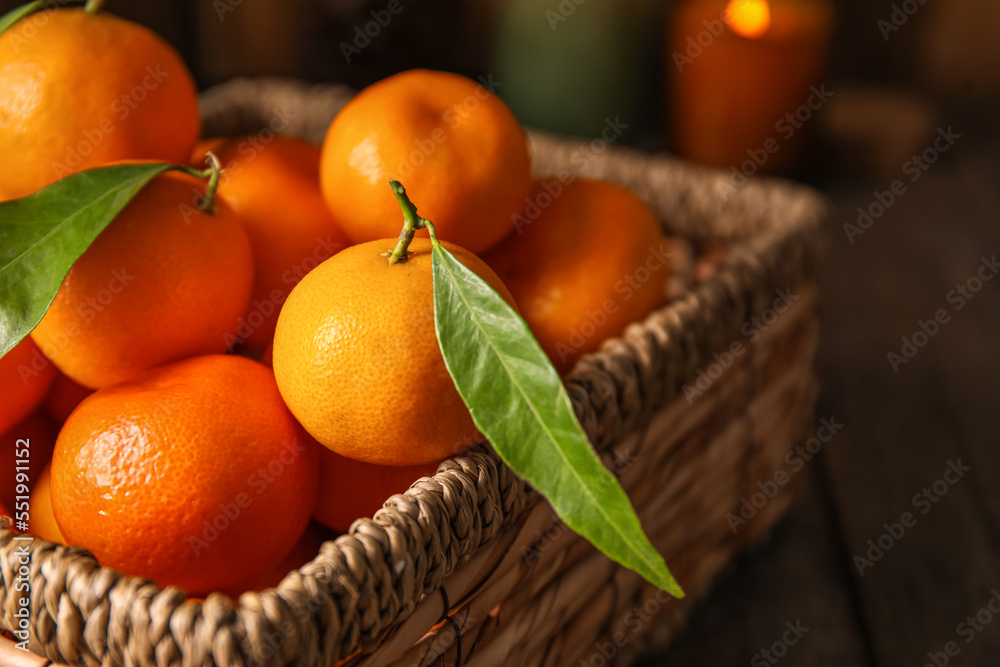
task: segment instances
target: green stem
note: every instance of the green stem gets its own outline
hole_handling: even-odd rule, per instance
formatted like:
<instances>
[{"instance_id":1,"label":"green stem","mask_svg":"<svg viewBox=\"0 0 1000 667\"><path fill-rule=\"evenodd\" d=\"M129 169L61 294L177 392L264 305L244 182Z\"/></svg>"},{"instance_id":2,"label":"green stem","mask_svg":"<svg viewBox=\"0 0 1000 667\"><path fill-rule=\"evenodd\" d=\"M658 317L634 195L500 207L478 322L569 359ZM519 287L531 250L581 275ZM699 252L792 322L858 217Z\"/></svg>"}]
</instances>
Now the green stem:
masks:
<instances>
[{"instance_id":1,"label":"green stem","mask_svg":"<svg viewBox=\"0 0 1000 667\"><path fill-rule=\"evenodd\" d=\"M199 170L186 166L182 167L183 171L198 178L207 178L208 180L205 193L201 198L197 206L199 210L205 211L211 213L215 211L215 201L218 186L222 171L223 171L221 163L215 154L210 151L206 153L206 161L210 166L203 170Z\"/></svg>"},{"instance_id":2,"label":"green stem","mask_svg":"<svg viewBox=\"0 0 1000 667\"><path fill-rule=\"evenodd\" d=\"M84 9L85 12L92 15L100 11L105 0L87 0Z\"/></svg>"},{"instance_id":3,"label":"green stem","mask_svg":"<svg viewBox=\"0 0 1000 667\"><path fill-rule=\"evenodd\" d=\"M390 179L390 186L402 210L404 219L404 226L400 233L396 246L388 254L388 261L390 265L401 262L405 262L409 254L408 248L413 239L416 231L427 228L433 244L437 245L438 243L433 224L428 220L419 216L416 207L409 199L404 188L400 182Z\"/></svg>"},{"instance_id":4,"label":"green stem","mask_svg":"<svg viewBox=\"0 0 1000 667\"><path fill-rule=\"evenodd\" d=\"M210 212L214 212L215 208L215 200L218 186L222 171L222 167L221 163L216 155L209 150L206 155L206 160L209 164L208 183L206 187L206 193L199 203L198 208L203 211Z\"/></svg>"},{"instance_id":5,"label":"green stem","mask_svg":"<svg viewBox=\"0 0 1000 667\"><path fill-rule=\"evenodd\" d=\"M436 235L436 230L433 223L429 220L423 219L425 225L432 243L432 247L437 247L441 245Z\"/></svg>"}]
</instances>

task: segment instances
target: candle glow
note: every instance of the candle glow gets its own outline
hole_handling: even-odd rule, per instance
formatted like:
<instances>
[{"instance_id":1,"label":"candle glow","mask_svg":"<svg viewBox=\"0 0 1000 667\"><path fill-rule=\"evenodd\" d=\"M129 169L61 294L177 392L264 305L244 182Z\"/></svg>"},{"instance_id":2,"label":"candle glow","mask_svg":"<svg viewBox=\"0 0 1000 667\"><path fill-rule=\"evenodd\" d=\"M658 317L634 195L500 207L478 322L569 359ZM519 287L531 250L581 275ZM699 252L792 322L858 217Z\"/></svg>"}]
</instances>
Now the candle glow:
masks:
<instances>
[{"instance_id":1,"label":"candle glow","mask_svg":"<svg viewBox=\"0 0 1000 667\"><path fill-rule=\"evenodd\" d=\"M731 29L736 33L744 37L752 39L759 38L768 31L771 21L770 7L767 0L729 0L726 10L727 21Z\"/></svg>"},{"instance_id":2,"label":"candle glow","mask_svg":"<svg viewBox=\"0 0 1000 667\"><path fill-rule=\"evenodd\" d=\"M670 116L673 145L679 154L722 169L744 164L749 156L760 171L779 172L794 161L802 141L800 133L787 136L775 125L804 103L822 72L834 16L832 0L679 0L671 22L672 65L669 92L674 105ZM766 165L753 157L767 143Z\"/></svg>"}]
</instances>

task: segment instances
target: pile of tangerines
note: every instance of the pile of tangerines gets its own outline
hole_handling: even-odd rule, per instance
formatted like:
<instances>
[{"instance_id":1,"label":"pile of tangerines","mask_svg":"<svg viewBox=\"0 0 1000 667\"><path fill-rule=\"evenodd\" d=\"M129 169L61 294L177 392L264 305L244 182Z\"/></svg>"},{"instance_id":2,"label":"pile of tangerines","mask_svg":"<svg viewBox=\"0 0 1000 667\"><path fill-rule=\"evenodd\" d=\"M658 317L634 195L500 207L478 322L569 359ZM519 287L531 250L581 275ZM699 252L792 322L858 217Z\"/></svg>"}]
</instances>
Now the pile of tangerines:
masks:
<instances>
[{"instance_id":1,"label":"pile of tangerines","mask_svg":"<svg viewBox=\"0 0 1000 667\"><path fill-rule=\"evenodd\" d=\"M29 336L0 359L0 420L2 467L0 514L30 510L30 533L93 551L101 564L197 595L261 589L315 556L322 541L376 511L384 500L481 440L444 364L434 331L430 242L421 231L400 263L388 262L403 220L388 180L398 179L448 248L519 310L560 372L663 302L666 266L646 259L662 242L659 221L642 201L618 185L585 179L533 180L525 132L501 100L481 85L458 75L429 71L405 71L362 90L332 121L323 146L271 134L200 140L196 90L186 66L166 43L145 28L102 12L63 8L21 19L0 37L0 200L26 197L69 173L125 161L150 160L200 167L211 153L223 167L215 185L181 171L167 171L146 185L74 264L43 318ZM18 479L14 462L27 459L29 471Z\"/></svg>"}]
</instances>

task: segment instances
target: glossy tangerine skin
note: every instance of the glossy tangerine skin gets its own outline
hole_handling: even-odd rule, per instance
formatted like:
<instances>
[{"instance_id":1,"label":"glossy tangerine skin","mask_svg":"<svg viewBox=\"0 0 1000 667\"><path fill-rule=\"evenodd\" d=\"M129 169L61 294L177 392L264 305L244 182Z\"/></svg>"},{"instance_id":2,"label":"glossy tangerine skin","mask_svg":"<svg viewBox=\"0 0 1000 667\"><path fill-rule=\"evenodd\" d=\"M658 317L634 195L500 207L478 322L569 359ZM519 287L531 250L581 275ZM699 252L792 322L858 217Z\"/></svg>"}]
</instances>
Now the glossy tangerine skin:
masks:
<instances>
[{"instance_id":1,"label":"glossy tangerine skin","mask_svg":"<svg viewBox=\"0 0 1000 667\"><path fill-rule=\"evenodd\" d=\"M399 208L387 183L390 178L401 182L419 206L420 215L433 221L438 237L480 255L512 231L513 217L521 210L531 190L531 164L524 131L504 103L481 84L454 74L424 70L412 70L392 76L364 89L341 110L330 125L323 147L321 180L324 197L349 236L357 243L397 236L401 225Z\"/></svg>"},{"instance_id":2,"label":"glossy tangerine skin","mask_svg":"<svg viewBox=\"0 0 1000 667\"><path fill-rule=\"evenodd\" d=\"M0 35L0 164L0 199L22 197L70 173L126 159L152 159L183 165L197 139L200 127L195 83L183 62L171 46L146 27L103 12L91 15L78 8L66 8L29 15Z\"/></svg>"},{"instance_id":3,"label":"glossy tangerine skin","mask_svg":"<svg viewBox=\"0 0 1000 667\"><path fill-rule=\"evenodd\" d=\"M664 302L668 263L661 228L656 216L644 202L622 186L604 181L577 179L567 184L551 181L537 183L532 200L539 203L535 218L521 217L519 230L483 258L509 288L520 308L521 313L557 369L566 375L582 355L596 350L606 338L620 334L629 323L640 320Z\"/></svg>"},{"instance_id":4,"label":"glossy tangerine skin","mask_svg":"<svg viewBox=\"0 0 1000 667\"><path fill-rule=\"evenodd\" d=\"M273 347L274 373L283 398L300 423L321 444L343 456L378 465L411 466L440 461L478 443L481 439L444 363L435 333L430 239L415 238L409 248L411 254L405 263L390 265L383 253L394 245L395 238L355 245L335 255L310 273L294 288L279 316ZM472 253L451 244L444 244L460 261L485 280L513 305L511 296L494 272Z\"/></svg>"},{"instance_id":5,"label":"glossy tangerine skin","mask_svg":"<svg viewBox=\"0 0 1000 667\"><path fill-rule=\"evenodd\" d=\"M305 436L280 397L271 370L259 363L236 355L206 355L159 367L136 379L94 392L77 407L60 432L51 464L51 497L55 518L68 543L91 549L102 565L154 580L162 586L175 585L193 594L236 591L278 565L304 533L315 501L318 473L316 444Z\"/></svg>"}]
</instances>

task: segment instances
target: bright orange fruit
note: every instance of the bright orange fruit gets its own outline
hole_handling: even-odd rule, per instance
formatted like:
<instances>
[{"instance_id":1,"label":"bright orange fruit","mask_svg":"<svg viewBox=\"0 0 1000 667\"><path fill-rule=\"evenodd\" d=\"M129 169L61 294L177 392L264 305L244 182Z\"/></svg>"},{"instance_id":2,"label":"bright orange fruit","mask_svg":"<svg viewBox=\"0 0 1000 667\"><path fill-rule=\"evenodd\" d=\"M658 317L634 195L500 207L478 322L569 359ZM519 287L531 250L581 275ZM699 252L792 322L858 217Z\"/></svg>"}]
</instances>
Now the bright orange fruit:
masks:
<instances>
[{"instance_id":1,"label":"bright orange fruit","mask_svg":"<svg viewBox=\"0 0 1000 667\"><path fill-rule=\"evenodd\" d=\"M238 356L212 355L190 359L155 369L134 380L97 391L74 411L60 433L52 463L52 503L58 525L68 542L91 550L103 565L202 595L213 590L233 591L278 565L301 536L315 502L317 478L317 446L305 436L280 398L271 370L258 363Z\"/></svg>"},{"instance_id":2,"label":"bright orange fruit","mask_svg":"<svg viewBox=\"0 0 1000 667\"><path fill-rule=\"evenodd\" d=\"M313 516L319 523L345 534L356 519L364 517L371 518L391 495L404 493L418 478L433 476L439 464L435 462L414 466L401 467L370 464L344 457L326 448L321 448L319 458L319 490Z\"/></svg>"},{"instance_id":3,"label":"bright orange fruit","mask_svg":"<svg viewBox=\"0 0 1000 667\"><path fill-rule=\"evenodd\" d=\"M42 353L36 344L30 338L26 338L0 359L0 432L4 432L29 414L41 401L51 385L56 374L56 368Z\"/></svg>"},{"instance_id":4,"label":"bright orange fruit","mask_svg":"<svg viewBox=\"0 0 1000 667\"><path fill-rule=\"evenodd\" d=\"M249 301L253 272L251 248L242 224L223 201L216 201L216 213L206 213L192 206L205 190L205 181L171 171L154 178L107 227L71 268L52 304L31 335L45 354L71 379L87 388L99 388L133 378L149 368L191 356L227 351L238 318L244 314Z\"/></svg>"},{"instance_id":5,"label":"bright orange fruit","mask_svg":"<svg viewBox=\"0 0 1000 667\"><path fill-rule=\"evenodd\" d=\"M176 52L167 43L145 27L105 13L91 15L78 8L46 10L22 19L0 36L0 168L0 199L24 196L73 172L126 159L153 159L181 164L187 159L200 131L196 89L192 77Z\"/></svg>"},{"instance_id":6,"label":"bright orange fruit","mask_svg":"<svg viewBox=\"0 0 1000 667\"><path fill-rule=\"evenodd\" d=\"M578 179L566 184L553 180L538 183L526 212L536 212L533 218L521 215L518 231L483 258L494 269L514 295L522 315L557 369L565 375L583 354L596 350L604 339L620 334L628 324L641 319L664 302L669 259L660 225L653 211L638 197L622 186L602 181Z\"/></svg>"},{"instance_id":7,"label":"bright orange fruit","mask_svg":"<svg viewBox=\"0 0 1000 667\"><path fill-rule=\"evenodd\" d=\"M411 192L419 193L421 214L434 221L438 237L479 254L493 246L512 230L514 216L520 211L531 190L531 165L524 132L506 105L483 85L455 74L424 70L413 70L394 75L364 89L339 112L330 125L323 147L321 179L324 198L353 242L364 242L393 237L399 233L399 207L386 183L390 179L400 180Z\"/></svg>"},{"instance_id":8,"label":"bright orange fruit","mask_svg":"<svg viewBox=\"0 0 1000 667\"><path fill-rule=\"evenodd\" d=\"M383 253L396 243L392 238L357 245L342 251L308 274L293 290L282 309L275 334L273 353L274 373L283 397L296 418L318 442L346 457L380 465L409 466L443 460L477 443L478 434L445 366L435 334L430 240L417 237L409 247L411 254L405 263L390 265ZM495 288L510 304L514 302L506 288L489 267L469 251L450 244L444 244L459 260Z\"/></svg>"},{"instance_id":9,"label":"bright orange fruit","mask_svg":"<svg viewBox=\"0 0 1000 667\"><path fill-rule=\"evenodd\" d=\"M50 491L51 487L51 469L47 466L39 477L30 494L30 512L29 533L50 541L65 544L65 539L62 534L55 519L52 507Z\"/></svg>"},{"instance_id":10,"label":"bright orange fruit","mask_svg":"<svg viewBox=\"0 0 1000 667\"><path fill-rule=\"evenodd\" d=\"M281 305L290 291L303 276L323 261L349 245L349 240L327 208L319 188L320 147L307 142L282 136L273 136L265 142L261 136L202 141L195 149L193 162L203 164L206 151L212 151L220 160L224 169L217 192L244 223L254 254L254 283L248 312L241 319L236 332L239 341L260 350L271 341Z\"/></svg>"}]
</instances>

